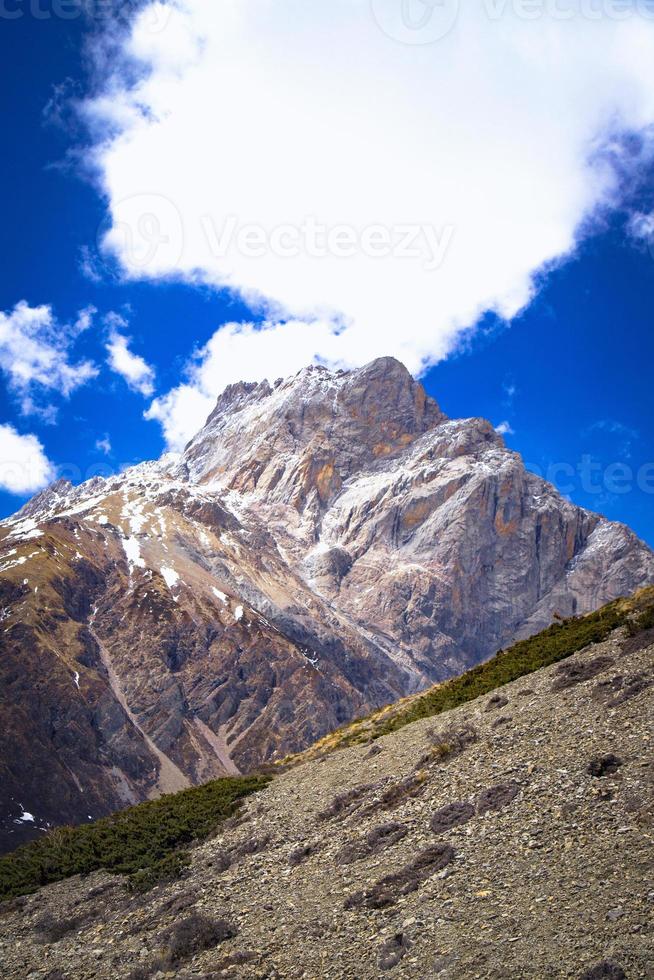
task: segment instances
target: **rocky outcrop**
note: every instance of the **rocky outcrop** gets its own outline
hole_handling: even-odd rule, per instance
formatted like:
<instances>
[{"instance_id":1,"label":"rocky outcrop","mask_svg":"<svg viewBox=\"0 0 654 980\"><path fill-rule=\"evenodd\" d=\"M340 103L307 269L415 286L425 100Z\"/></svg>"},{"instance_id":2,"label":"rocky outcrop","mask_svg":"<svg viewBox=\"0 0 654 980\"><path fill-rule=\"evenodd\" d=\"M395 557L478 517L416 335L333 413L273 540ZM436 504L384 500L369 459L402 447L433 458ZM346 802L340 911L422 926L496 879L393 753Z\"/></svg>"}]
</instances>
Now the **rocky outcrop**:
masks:
<instances>
[{"instance_id":1,"label":"rocky outcrop","mask_svg":"<svg viewBox=\"0 0 654 980\"><path fill-rule=\"evenodd\" d=\"M530 473L484 419L449 420L397 360L383 359L350 373L311 368L286 381L229 387L186 452L75 488L61 480L0 526L0 666L3 727L0 732L1 830L5 847L49 824L94 818L121 805L229 771L244 770L299 749L353 717L464 669L559 617L587 611L654 580L654 555L627 529L574 506Z\"/></svg>"}]
</instances>

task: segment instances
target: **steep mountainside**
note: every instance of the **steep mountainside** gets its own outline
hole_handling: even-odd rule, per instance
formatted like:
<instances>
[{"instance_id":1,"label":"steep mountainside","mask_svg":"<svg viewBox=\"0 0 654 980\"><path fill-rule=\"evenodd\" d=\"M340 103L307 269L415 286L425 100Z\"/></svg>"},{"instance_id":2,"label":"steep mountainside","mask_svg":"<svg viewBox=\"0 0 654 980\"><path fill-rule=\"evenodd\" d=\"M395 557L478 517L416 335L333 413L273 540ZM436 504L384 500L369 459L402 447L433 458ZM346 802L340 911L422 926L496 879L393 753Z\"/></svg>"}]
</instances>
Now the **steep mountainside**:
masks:
<instances>
[{"instance_id":1,"label":"steep mountainside","mask_svg":"<svg viewBox=\"0 0 654 980\"><path fill-rule=\"evenodd\" d=\"M46 490L0 527L1 844L11 846L49 824L95 818L121 806L297 751L350 718L465 669L520 636L527 636L561 616L587 611L654 580L654 554L627 529L576 507L525 468L485 420L448 420L397 360L383 359L350 373L313 368L283 382L233 385L222 394L206 425L183 453L74 488L63 481Z\"/></svg>"},{"instance_id":2,"label":"steep mountainside","mask_svg":"<svg viewBox=\"0 0 654 980\"><path fill-rule=\"evenodd\" d=\"M516 679L455 708L410 723L411 708L430 697L433 712L441 686L394 709L403 726L370 742L330 752L276 776L268 787L248 798L238 816L218 826L216 835L191 849L183 876L140 895L127 889L125 879L102 872L67 879L0 907L0 959L6 980L139 980L170 975L182 980L258 980L262 978L368 980L382 976L452 980L645 980L652 976L654 769L651 748L654 719L654 614L652 590L631 603L616 604L588 622L569 623L526 645L521 644L452 686L460 690L513 669ZM22 890L12 887L22 857L14 855L0 863L0 885L8 895ZM64 872L73 849L55 835L53 846ZM606 638L566 657L589 632ZM40 846L22 866L38 873ZM553 655L559 662L525 675ZM104 833L105 851L111 852L111 834ZM82 839L92 827L70 835Z\"/></svg>"}]
</instances>

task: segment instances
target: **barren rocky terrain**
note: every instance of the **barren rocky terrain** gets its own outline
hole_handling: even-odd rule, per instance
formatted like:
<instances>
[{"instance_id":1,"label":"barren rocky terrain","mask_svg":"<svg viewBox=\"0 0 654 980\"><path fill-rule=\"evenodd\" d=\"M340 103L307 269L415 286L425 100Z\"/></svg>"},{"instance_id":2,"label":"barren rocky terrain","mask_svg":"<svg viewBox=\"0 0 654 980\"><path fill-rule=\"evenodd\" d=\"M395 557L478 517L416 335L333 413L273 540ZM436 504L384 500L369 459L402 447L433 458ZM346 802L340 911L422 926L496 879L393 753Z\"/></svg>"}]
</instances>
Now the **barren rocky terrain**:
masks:
<instances>
[{"instance_id":1,"label":"barren rocky terrain","mask_svg":"<svg viewBox=\"0 0 654 980\"><path fill-rule=\"evenodd\" d=\"M0 961L7 980L108 980L167 976L179 978L329 978L335 980L374 978L556 978L645 980L654 976L652 925L654 910L654 638L651 630L630 637L623 628L562 662L526 676L458 708L413 723L369 743L334 751L286 770L244 804L239 816L194 850L187 876L142 895L129 893L124 880L104 873L74 878L3 905L0 916Z\"/></svg>"}]
</instances>

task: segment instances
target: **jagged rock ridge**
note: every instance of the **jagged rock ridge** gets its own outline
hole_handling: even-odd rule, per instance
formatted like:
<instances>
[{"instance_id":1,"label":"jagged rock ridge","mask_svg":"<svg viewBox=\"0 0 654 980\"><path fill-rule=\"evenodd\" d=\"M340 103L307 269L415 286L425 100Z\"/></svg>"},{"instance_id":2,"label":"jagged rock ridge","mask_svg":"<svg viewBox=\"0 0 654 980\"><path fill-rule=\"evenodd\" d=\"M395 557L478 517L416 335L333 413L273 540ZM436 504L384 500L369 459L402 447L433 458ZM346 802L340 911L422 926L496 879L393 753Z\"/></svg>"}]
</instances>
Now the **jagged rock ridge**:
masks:
<instances>
[{"instance_id":1,"label":"jagged rock ridge","mask_svg":"<svg viewBox=\"0 0 654 980\"><path fill-rule=\"evenodd\" d=\"M206 424L183 453L74 488L62 481L37 496L13 518L0 524L0 630L3 712L1 752L4 842L12 844L50 823L88 819L139 799L285 755L363 712L473 665L517 637L533 633L558 616L588 611L654 580L654 555L630 530L572 505L525 467L486 420L449 420L399 362L387 357L351 373L310 368L283 382L233 385L222 394Z\"/></svg>"}]
</instances>

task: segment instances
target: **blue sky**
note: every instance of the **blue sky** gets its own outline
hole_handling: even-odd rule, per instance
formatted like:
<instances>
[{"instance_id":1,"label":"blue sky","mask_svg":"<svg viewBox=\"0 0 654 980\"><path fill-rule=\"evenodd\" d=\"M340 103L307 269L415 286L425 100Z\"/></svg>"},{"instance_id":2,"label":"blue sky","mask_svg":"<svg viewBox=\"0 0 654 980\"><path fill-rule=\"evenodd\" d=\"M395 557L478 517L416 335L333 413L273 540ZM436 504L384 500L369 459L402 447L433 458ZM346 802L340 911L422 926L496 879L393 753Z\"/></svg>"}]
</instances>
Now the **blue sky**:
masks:
<instances>
[{"instance_id":1,"label":"blue sky","mask_svg":"<svg viewBox=\"0 0 654 980\"><path fill-rule=\"evenodd\" d=\"M270 323L270 308L220 288L212 271L171 280L169 269L148 277L124 274L129 262L100 248L111 222L116 167L111 159L104 165L104 185L88 173L87 136L70 106L70 98L83 98L97 79L88 73L87 24L80 18L36 17L26 14L4 24L0 36L2 62L12 84L3 86L0 103L5 146L0 158L3 234L0 244L0 310L10 313L21 300L31 307L50 305L56 318L55 332L76 320L80 311L93 306L92 325L71 340L65 354L72 363L93 362L98 374L63 397L57 388L30 386L36 407L29 409L6 370L0 380L0 424L11 424L20 435L34 434L59 472L77 480L159 454L165 447L166 416L148 420L143 417L152 400L107 364L107 343L120 315L118 333L152 369L154 397L176 391L189 375L189 358L214 340L223 323ZM576 502L627 523L654 546L654 427L652 404L654 257L643 238L629 233L635 215L648 215L654 205L649 160L640 160L635 180L632 169L592 227L559 257L532 297L508 323L493 312L481 317L474 330L444 333L425 362L424 386L450 416L483 416L507 428L506 444L521 453L530 467L551 478ZM413 322L416 313L407 295L384 336L402 335L401 310ZM0 491L0 514L12 513L27 496ZM359 361L367 360L363 328L353 339ZM227 134L228 151L239 161L239 134ZM58 90L65 123L55 121L52 99ZM422 359L426 326L415 340L416 357ZM501 275L502 247L488 257ZM337 299L345 310L351 294L342 288ZM352 317L369 315L353 301ZM290 290L278 299L291 309ZM455 305L437 315L456 317ZM386 351L370 343L370 357ZM289 352L289 373L298 367ZM317 344L316 356L330 360ZM85 256L95 271L83 270ZM275 350L284 346L282 331ZM473 276L484 278L476 265Z\"/></svg>"}]
</instances>

